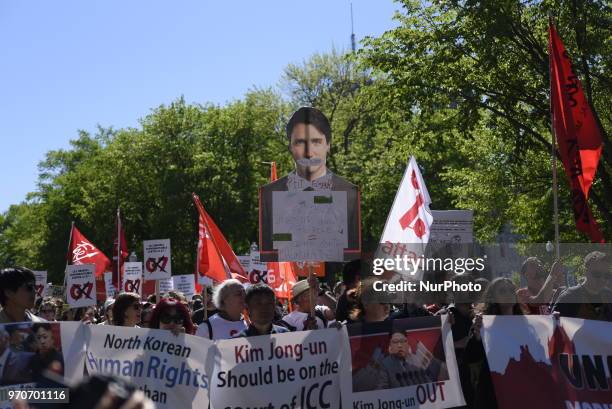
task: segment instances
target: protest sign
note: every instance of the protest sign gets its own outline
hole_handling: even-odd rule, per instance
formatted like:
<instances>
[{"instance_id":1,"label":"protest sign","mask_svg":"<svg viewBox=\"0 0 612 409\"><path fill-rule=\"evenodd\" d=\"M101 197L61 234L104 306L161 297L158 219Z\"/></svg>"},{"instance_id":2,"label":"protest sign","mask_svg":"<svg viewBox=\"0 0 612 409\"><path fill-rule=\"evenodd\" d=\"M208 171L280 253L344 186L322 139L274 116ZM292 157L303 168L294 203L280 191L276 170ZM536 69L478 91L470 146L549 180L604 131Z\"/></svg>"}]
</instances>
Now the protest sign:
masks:
<instances>
[{"instance_id":1,"label":"protest sign","mask_svg":"<svg viewBox=\"0 0 612 409\"><path fill-rule=\"evenodd\" d=\"M395 409L412 407L427 408L446 408L464 405L457 367L451 330L446 316L403 319L365 324L355 324L347 326L350 349L344 356L342 380L342 407L346 409L359 408Z\"/></svg>"},{"instance_id":2,"label":"protest sign","mask_svg":"<svg viewBox=\"0 0 612 409\"><path fill-rule=\"evenodd\" d=\"M117 291L114 286L113 281L113 272L104 272L104 282L106 294L106 298L113 298L117 295Z\"/></svg>"},{"instance_id":3,"label":"protest sign","mask_svg":"<svg viewBox=\"0 0 612 409\"><path fill-rule=\"evenodd\" d=\"M160 293L164 293L169 291L174 290L174 282L171 277L170 278L164 279L160 279L159 282L159 289Z\"/></svg>"},{"instance_id":4,"label":"protest sign","mask_svg":"<svg viewBox=\"0 0 612 409\"><path fill-rule=\"evenodd\" d=\"M144 240L145 280L158 280L171 277L171 254L170 239L162 239L160 240Z\"/></svg>"},{"instance_id":5,"label":"protest sign","mask_svg":"<svg viewBox=\"0 0 612 409\"><path fill-rule=\"evenodd\" d=\"M85 359L85 365L88 372L115 375L128 380L138 386L155 404L158 409L207 407L208 399L208 377L205 371L205 365L213 342L203 338L185 334L173 335L170 331L108 326L93 326L88 326L89 334Z\"/></svg>"},{"instance_id":6,"label":"protest sign","mask_svg":"<svg viewBox=\"0 0 612 409\"><path fill-rule=\"evenodd\" d=\"M74 381L82 378L84 361L85 331L85 326L78 322L63 322L43 323L21 322L23 323L0 324L0 362L1 366L0 375L0 409L13 408L13 404L9 401L8 389L22 389L35 386L40 382L45 382L44 375L47 370L64 377L69 381Z\"/></svg>"},{"instance_id":7,"label":"protest sign","mask_svg":"<svg viewBox=\"0 0 612 409\"><path fill-rule=\"evenodd\" d=\"M125 262L123 266L124 268L122 288L124 292L132 292L138 294L142 296L142 262Z\"/></svg>"},{"instance_id":8,"label":"protest sign","mask_svg":"<svg viewBox=\"0 0 612 409\"><path fill-rule=\"evenodd\" d=\"M196 293L195 284L195 274L187 274L185 275L178 275L172 276L173 284L174 289L181 292L189 301Z\"/></svg>"},{"instance_id":9,"label":"protest sign","mask_svg":"<svg viewBox=\"0 0 612 409\"><path fill-rule=\"evenodd\" d=\"M43 298L46 296L47 284L47 275L48 277L47 271L34 271L35 279L36 297L39 298Z\"/></svg>"},{"instance_id":10,"label":"protest sign","mask_svg":"<svg viewBox=\"0 0 612 409\"><path fill-rule=\"evenodd\" d=\"M94 274L96 267L94 264L85 264L81 265L68 265L66 270L67 282L67 291L66 293L67 301L71 308L75 308L96 305L96 284Z\"/></svg>"},{"instance_id":11,"label":"protest sign","mask_svg":"<svg viewBox=\"0 0 612 409\"><path fill-rule=\"evenodd\" d=\"M287 409L292 407L299 408L339 408L340 376L340 358L346 337L345 330L326 329L324 330L293 332L263 336L217 341L218 354L215 358L215 362L211 378L211 409L240 408L269 408Z\"/></svg>"},{"instance_id":12,"label":"protest sign","mask_svg":"<svg viewBox=\"0 0 612 409\"><path fill-rule=\"evenodd\" d=\"M430 242L439 243L451 243L455 244L464 243L473 243L473 227L474 219L472 210L430 210L433 217L433 223L431 227Z\"/></svg>"},{"instance_id":13,"label":"protest sign","mask_svg":"<svg viewBox=\"0 0 612 409\"><path fill-rule=\"evenodd\" d=\"M499 409L523 407L564 409L605 408L612 402L610 354L612 343L612 323L563 317L558 320L551 316L530 315L526 316L483 316L482 337Z\"/></svg>"}]
</instances>

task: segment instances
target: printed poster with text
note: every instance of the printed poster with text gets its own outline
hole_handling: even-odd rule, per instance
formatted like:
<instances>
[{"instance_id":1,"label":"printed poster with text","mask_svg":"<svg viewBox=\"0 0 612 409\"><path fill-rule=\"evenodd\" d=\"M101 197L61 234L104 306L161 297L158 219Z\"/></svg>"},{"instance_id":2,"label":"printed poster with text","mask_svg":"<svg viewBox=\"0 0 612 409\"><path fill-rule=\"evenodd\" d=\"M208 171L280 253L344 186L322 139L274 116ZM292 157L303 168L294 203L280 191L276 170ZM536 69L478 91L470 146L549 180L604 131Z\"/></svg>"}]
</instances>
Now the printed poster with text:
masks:
<instances>
[{"instance_id":1,"label":"printed poster with text","mask_svg":"<svg viewBox=\"0 0 612 409\"><path fill-rule=\"evenodd\" d=\"M451 329L446 317L421 317L365 324L352 324L347 327L350 347L349 352L345 354L346 361L342 364L347 373L342 378L342 408L347 409L370 409L449 408L465 404L460 384Z\"/></svg>"},{"instance_id":2,"label":"printed poster with text","mask_svg":"<svg viewBox=\"0 0 612 409\"><path fill-rule=\"evenodd\" d=\"M211 409L266 408L338 408L340 393L340 357L345 346L345 330L331 329L295 332L217 341L218 352L211 378Z\"/></svg>"},{"instance_id":3,"label":"printed poster with text","mask_svg":"<svg viewBox=\"0 0 612 409\"><path fill-rule=\"evenodd\" d=\"M529 315L531 316L483 316L482 337L494 387L499 409L522 408L557 409L600 409L612 407L612 323L606 322L562 317L558 320L551 316Z\"/></svg>"},{"instance_id":4,"label":"printed poster with text","mask_svg":"<svg viewBox=\"0 0 612 409\"><path fill-rule=\"evenodd\" d=\"M161 239L159 240L147 240L143 241L144 249L145 280L157 280L171 278L171 254L170 239Z\"/></svg>"},{"instance_id":5,"label":"printed poster with text","mask_svg":"<svg viewBox=\"0 0 612 409\"><path fill-rule=\"evenodd\" d=\"M67 301L71 308L83 307L96 305L96 282L94 277L96 266L93 264L84 264L80 265L68 265L66 270L67 282L67 289L66 293Z\"/></svg>"},{"instance_id":6,"label":"printed poster with text","mask_svg":"<svg viewBox=\"0 0 612 409\"><path fill-rule=\"evenodd\" d=\"M158 409L163 408L171 409L208 407L208 377L205 371L206 361L213 342L204 338L183 334L176 336L166 330L89 325L89 338L85 359L86 370L90 373L100 373L119 376L132 382L152 400Z\"/></svg>"}]
</instances>

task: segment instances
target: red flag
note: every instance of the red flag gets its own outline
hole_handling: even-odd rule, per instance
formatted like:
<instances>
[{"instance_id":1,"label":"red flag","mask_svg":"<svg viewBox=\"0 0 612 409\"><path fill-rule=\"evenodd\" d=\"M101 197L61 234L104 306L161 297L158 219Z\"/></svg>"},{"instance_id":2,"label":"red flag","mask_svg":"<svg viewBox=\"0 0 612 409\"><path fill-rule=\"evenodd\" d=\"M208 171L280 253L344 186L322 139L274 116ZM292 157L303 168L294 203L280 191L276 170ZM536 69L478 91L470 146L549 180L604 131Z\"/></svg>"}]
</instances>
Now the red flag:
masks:
<instances>
[{"instance_id":1,"label":"red flag","mask_svg":"<svg viewBox=\"0 0 612 409\"><path fill-rule=\"evenodd\" d=\"M549 51L552 121L561 159L570 182L573 198L573 208L577 229L588 235L592 242L604 242L603 236L595 220L592 215L587 202L590 190L597 168L603 145L602 137L591 108L586 99L580 81L573 71L569 56L552 22L549 26Z\"/></svg>"},{"instance_id":2,"label":"red flag","mask_svg":"<svg viewBox=\"0 0 612 409\"><path fill-rule=\"evenodd\" d=\"M113 284L117 289L121 288L123 267L125 260L129 254L123 226L121 220L119 207L117 211L115 227L115 237L113 247Z\"/></svg>"},{"instance_id":3,"label":"red flag","mask_svg":"<svg viewBox=\"0 0 612 409\"><path fill-rule=\"evenodd\" d=\"M221 282L228 278L235 278L243 282L248 282L247 275L227 241L212 219L205 210L198 196L194 192L193 199L199 214L199 233L197 259L197 273L201 276L206 276L218 282Z\"/></svg>"},{"instance_id":4,"label":"red flag","mask_svg":"<svg viewBox=\"0 0 612 409\"><path fill-rule=\"evenodd\" d=\"M277 180L277 171L276 162L274 161L275 162L271 162L271 172L270 181L274 181Z\"/></svg>"},{"instance_id":5,"label":"red flag","mask_svg":"<svg viewBox=\"0 0 612 409\"><path fill-rule=\"evenodd\" d=\"M104 278L104 272L111 270L111 263L109 259L82 234L73 223L71 234L71 239L68 256L68 264L78 265L85 264L95 264L96 268L95 272L97 299L103 302L106 298L106 294Z\"/></svg>"}]
</instances>

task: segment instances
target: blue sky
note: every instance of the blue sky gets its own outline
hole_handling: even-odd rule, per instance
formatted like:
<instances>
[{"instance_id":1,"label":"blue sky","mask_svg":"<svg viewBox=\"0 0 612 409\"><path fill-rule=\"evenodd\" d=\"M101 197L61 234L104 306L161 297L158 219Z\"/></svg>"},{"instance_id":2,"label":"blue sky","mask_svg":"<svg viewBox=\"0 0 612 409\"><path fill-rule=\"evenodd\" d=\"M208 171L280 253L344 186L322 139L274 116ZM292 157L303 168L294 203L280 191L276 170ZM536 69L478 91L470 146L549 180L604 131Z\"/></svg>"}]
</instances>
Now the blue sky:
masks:
<instances>
[{"instance_id":1,"label":"blue sky","mask_svg":"<svg viewBox=\"0 0 612 409\"><path fill-rule=\"evenodd\" d=\"M220 104L239 98L250 88L276 86L286 64L300 62L316 52L350 48L350 0L269 1L203 0L167 1L133 0L43 1L5 0L0 3L0 49L3 53L0 68L0 140L2 148L2 176L0 180L0 212L25 199L25 195L36 188L37 165L49 150L69 147L69 140L75 138L78 129L93 131L97 124L118 128L138 125L138 120L155 107L184 95L188 102L212 102ZM398 5L391 0L352 0L357 40L367 35L379 35L395 26L392 16Z\"/></svg>"}]
</instances>

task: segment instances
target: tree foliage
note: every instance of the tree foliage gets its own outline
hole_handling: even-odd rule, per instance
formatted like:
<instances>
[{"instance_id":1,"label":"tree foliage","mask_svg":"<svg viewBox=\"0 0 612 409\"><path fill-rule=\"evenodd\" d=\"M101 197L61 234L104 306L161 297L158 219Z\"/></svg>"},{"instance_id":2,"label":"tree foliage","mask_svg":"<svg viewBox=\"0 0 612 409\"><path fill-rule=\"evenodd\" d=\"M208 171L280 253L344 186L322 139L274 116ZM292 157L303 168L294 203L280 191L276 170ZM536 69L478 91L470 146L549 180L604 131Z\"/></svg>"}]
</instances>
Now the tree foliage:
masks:
<instances>
[{"instance_id":1,"label":"tree foliage","mask_svg":"<svg viewBox=\"0 0 612 409\"><path fill-rule=\"evenodd\" d=\"M292 169L284 127L291 111L301 105L317 106L330 118L333 134L329 168L361 186L363 240L378 240L410 154L417 157L436 209L474 209L477 239L491 241L508 224L528 241L541 242L553 239L547 41L548 12L552 12L589 98L597 113L605 137L605 149L591 193L592 207L608 239L611 234L612 154L607 134L612 122L611 88L610 7L603 2L582 0L520 1L437 0L430 2L402 0L396 28L377 38L368 38L356 54L337 51L314 55L300 63L287 65L279 89L254 89L240 99L225 105L187 104L182 98L154 109L133 129L99 129L93 134L80 131L68 149L48 152L40 167L38 187L20 204L14 205L0 217L0 262L49 270L57 282L62 277L71 220L93 242L110 255L116 209L120 205L129 246L141 256L143 239L170 238L172 243L174 271L185 274L194 270L198 218L191 202L191 191L199 194L205 206L238 253L248 250L249 243L257 240L257 187L268 182L270 161L278 161L280 176ZM561 227L563 241L586 241L575 230L567 181L559 163Z\"/></svg>"}]
</instances>

